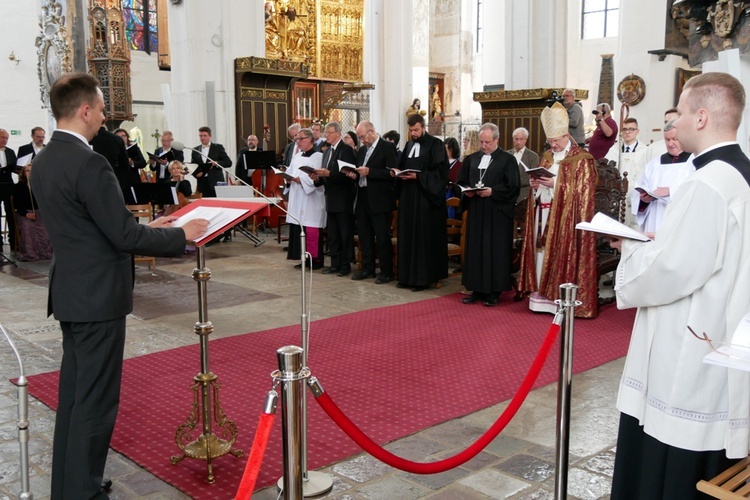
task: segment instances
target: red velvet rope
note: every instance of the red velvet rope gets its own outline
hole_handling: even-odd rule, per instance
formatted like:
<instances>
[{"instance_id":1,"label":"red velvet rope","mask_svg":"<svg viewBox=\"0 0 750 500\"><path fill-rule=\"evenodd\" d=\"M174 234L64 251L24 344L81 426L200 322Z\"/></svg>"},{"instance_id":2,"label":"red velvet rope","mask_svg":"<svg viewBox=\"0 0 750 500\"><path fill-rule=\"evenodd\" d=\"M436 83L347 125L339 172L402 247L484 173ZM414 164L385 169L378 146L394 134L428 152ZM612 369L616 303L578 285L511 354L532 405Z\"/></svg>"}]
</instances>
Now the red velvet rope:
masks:
<instances>
[{"instance_id":1,"label":"red velvet rope","mask_svg":"<svg viewBox=\"0 0 750 500\"><path fill-rule=\"evenodd\" d=\"M259 474L259 470L261 466L274 420L276 414L270 414L262 413L256 431L250 454L242 479L234 500L246 500L251 498L253 490Z\"/></svg>"},{"instance_id":2,"label":"red velvet rope","mask_svg":"<svg viewBox=\"0 0 750 500\"><path fill-rule=\"evenodd\" d=\"M553 323L550 327L542 344L524 380L508 406L493 425L476 441L465 450L451 457L436 462L424 463L410 461L397 456L384 449L366 435L348 418L325 392L315 399L332 420L361 448L379 460L393 467L407 472L419 474L430 474L443 472L461 465L474 457L481 451L501 432L514 416L527 396L538 376L546 360L560 330L560 326Z\"/></svg>"}]
</instances>

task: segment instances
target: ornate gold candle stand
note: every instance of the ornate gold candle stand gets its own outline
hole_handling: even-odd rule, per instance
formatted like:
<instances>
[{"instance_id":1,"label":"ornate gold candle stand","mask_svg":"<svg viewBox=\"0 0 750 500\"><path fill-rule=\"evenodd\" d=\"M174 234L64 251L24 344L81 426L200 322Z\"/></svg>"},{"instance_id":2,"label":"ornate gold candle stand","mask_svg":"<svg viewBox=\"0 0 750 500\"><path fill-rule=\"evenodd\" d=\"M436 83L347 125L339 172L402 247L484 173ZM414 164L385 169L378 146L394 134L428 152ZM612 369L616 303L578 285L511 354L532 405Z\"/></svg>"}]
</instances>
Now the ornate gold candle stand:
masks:
<instances>
[{"instance_id":1,"label":"ornate gold candle stand","mask_svg":"<svg viewBox=\"0 0 750 500\"><path fill-rule=\"evenodd\" d=\"M197 246L197 267L193 272L193 279L198 283L198 298L199 320L195 325L194 329L200 340L201 372L194 376L194 383L189 387L193 392L193 405L187 421L178 427L175 436L176 445L183 451L182 455L171 456L171 463L176 464L187 457L206 461L208 473L207 481L212 484L215 480L212 460L229 453L239 458L242 454L242 450L233 450L232 447L237 438L238 430L236 424L228 419L221 408L219 397L220 384L216 375L209 370L209 336L213 330L213 325L207 318L207 283L211 275L210 270L205 267L205 255L203 246ZM201 424L201 434L194 439L194 430ZM212 430L214 422L218 434Z\"/></svg>"}]
</instances>

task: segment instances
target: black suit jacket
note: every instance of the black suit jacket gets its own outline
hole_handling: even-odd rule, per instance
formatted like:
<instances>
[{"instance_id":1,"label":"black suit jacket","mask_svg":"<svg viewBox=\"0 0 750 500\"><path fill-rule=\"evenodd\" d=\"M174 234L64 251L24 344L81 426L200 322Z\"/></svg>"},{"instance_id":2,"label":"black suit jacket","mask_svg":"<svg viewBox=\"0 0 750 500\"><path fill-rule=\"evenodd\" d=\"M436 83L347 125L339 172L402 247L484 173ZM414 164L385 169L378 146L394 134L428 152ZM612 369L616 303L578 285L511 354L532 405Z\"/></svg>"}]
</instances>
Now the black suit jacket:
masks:
<instances>
[{"instance_id":1,"label":"black suit jacket","mask_svg":"<svg viewBox=\"0 0 750 500\"><path fill-rule=\"evenodd\" d=\"M155 161L150 161L151 168L155 174L156 182L166 182L171 181L171 175L169 172L169 163L163 166ZM174 160L179 161L184 163L184 155L183 151L178 151L174 149L170 149L174 157ZM163 152L163 147L160 147L155 150L154 154L157 156Z\"/></svg>"},{"instance_id":2,"label":"black suit jacket","mask_svg":"<svg viewBox=\"0 0 750 500\"><path fill-rule=\"evenodd\" d=\"M26 144L19 147L18 154L18 158L21 158L29 154L31 154L33 159L35 158L36 154L33 145L33 141L32 143Z\"/></svg>"},{"instance_id":3,"label":"black suit jacket","mask_svg":"<svg viewBox=\"0 0 750 500\"><path fill-rule=\"evenodd\" d=\"M334 213L349 212L353 213L354 209L354 200L356 189L356 182L339 171L338 159L355 165L357 160L354 150L348 145L341 140L335 148L331 146L323 155L323 164L322 168L326 168L326 158L328 157L327 169L330 171L330 176L326 178L321 178L316 184L325 186L326 206L326 211Z\"/></svg>"},{"instance_id":4,"label":"black suit jacket","mask_svg":"<svg viewBox=\"0 0 750 500\"><path fill-rule=\"evenodd\" d=\"M198 187L203 196L211 197L215 197L215 192L214 188L218 182L224 181L224 174L223 169L208 162L206 158L201 154L201 144L193 148L191 162L198 165L192 175L198 179ZM232 166L232 161L221 144L211 143L209 147L208 155L209 159L216 161L222 167L227 168ZM200 177L196 176L199 172L204 174Z\"/></svg>"},{"instance_id":5,"label":"black suit jacket","mask_svg":"<svg viewBox=\"0 0 750 500\"><path fill-rule=\"evenodd\" d=\"M126 207L116 178L105 158L93 151L79 138L61 131L55 131L48 145L35 158L33 175L34 193L41 211L45 214L44 223L55 251L49 274L48 314L53 314L58 321L85 322L107 321L123 317L132 311L132 286L131 253L162 256L177 255L184 251L185 239L184 230L177 228L152 228L138 223Z\"/></svg>"},{"instance_id":6,"label":"black suit jacket","mask_svg":"<svg viewBox=\"0 0 750 500\"><path fill-rule=\"evenodd\" d=\"M131 169L126 149L122 139L106 129L102 127L94 138L90 142L95 152L105 157L113 170L121 188L121 192L127 195L126 200L130 197L129 193L132 182Z\"/></svg>"},{"instance_id":7,"label":"black suit jacket","mask_svg":"<svg viewBox=\"0 0 750 500\"><path fill-rule=\"evenodd\" d=\"M395 145L381 137L376 144L374 150L365 165L364 161L367 151L366 147L360 148L358 152L357 165L370 167L367 177L367 200L369 211L373 213L387 213L396 209L396 199L394 187L394 180L391 176L388 167L393 168L397 166L396 151ZM358 199L358 207L361 199Z\"/></svg>"},{"instance_id":8,"label":"black suit jacket","mask_svg":"<svg viewBox=\"0 0 750 500\"><path fill-rule=\"evenodd\" d=\"M14 151L11 148L7 147L5 149L6 158L7 162L6 167L0 168L0 184L7 184L8 194L10 194L10 190L12 189L13 179L11 174L17 171L16 162L17 158Z\"/></svg>"}]
</instances>

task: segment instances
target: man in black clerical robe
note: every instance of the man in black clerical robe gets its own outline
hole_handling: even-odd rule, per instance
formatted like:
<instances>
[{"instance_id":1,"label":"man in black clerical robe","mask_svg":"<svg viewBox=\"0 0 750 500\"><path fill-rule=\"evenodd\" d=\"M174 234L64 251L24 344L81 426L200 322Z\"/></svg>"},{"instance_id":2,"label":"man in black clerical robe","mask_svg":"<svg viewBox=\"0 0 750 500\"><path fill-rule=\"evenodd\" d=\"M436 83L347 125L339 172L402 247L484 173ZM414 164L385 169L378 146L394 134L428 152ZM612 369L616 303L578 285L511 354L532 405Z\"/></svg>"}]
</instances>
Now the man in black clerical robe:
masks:
<instances>
[{"instance_id":1,"label":"man in black clerical robe","mask_svg":"<svg viewBox=\"0 0 750 500\"><path fill-rule=\"evenodd\" d=\"M396 191L399 202L398 211L398 287L410 287L414 291L421 291L447 277L448 265L445 190L448 180L449 165L443 141L428 134L425 128L424 118L419 114L409 115L407 122L411 139L406 145L399 163L398 171L410 169L419 171L400 175L393 171L392 175L396 176Z\"/></svg>"},{"instance_id":2,"label":"man in black clerical robe","mask_svg":"<svg viewBox=\"0 0 750 500\"><path fill-rule=\"evenodd\" d=\"M463 263L462 284L473 293L461 300L467 305L482 300L486 306L497 306L500 292L511 289L513 225L513 210L517 200L520 187L520 176L515 158L498 147L499 132L496 125L487 122L481 128L479 134L481 149L464 160L457 182L461 186L472 188L481 188L481 190L464 192L463 206L468 212Z\"/></svg>"}]
</instances>

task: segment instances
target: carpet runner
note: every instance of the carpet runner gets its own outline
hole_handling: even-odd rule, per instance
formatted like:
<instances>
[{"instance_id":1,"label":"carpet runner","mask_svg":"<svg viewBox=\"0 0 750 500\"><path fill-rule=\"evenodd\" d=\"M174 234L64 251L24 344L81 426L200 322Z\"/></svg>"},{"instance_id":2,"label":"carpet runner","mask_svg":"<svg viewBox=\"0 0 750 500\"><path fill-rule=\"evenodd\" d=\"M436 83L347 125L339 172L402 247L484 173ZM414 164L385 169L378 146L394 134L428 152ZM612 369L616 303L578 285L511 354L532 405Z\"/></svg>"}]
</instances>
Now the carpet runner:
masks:
<instances>
[{"instance_id":1,"label":"carpet runner","mask_svg":"<svg viewBox=\"0 0 750 500\"><path fill-rule=\"evenodd\" d=\"M309 368L350 419L381 445L453 418L463 416L511 398L530 366L553 316L530 313L526 302L512 303L508 295L498 308L460 304L460 294L354 313L313 322L310 329ZM245 451L241 459L227 455L214 460L215 484L206 483L206 462L189 458L174 466L168 458L181 452L174 441L175 430L187 419L192 403L192 392L188 389L200 367L199 346L188 346L125 360L121 404L111 446L162 479L197 499L233 499L242 475L266 393L271 389L270 373L277 368L276 349L285 345L301 345L299 324L210 341L210 367L219 376L221 405L227 415L240 429L235 447ZM575 320L574 373L584 371L623 356L627 351L635 310L620 311L610 304L593 320ZM308 468L313 471L361 451L320 409L308 391ZM280 415L279 410L256 488L273 484L282 474ZM57 403L57 371L29 377L29 393L54 409ZM535 387L556 381L559 347L555 347Z\"/></svg>"}]
</instances>

